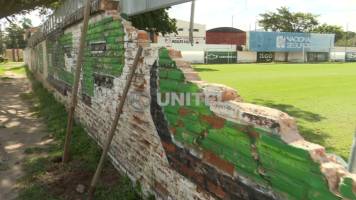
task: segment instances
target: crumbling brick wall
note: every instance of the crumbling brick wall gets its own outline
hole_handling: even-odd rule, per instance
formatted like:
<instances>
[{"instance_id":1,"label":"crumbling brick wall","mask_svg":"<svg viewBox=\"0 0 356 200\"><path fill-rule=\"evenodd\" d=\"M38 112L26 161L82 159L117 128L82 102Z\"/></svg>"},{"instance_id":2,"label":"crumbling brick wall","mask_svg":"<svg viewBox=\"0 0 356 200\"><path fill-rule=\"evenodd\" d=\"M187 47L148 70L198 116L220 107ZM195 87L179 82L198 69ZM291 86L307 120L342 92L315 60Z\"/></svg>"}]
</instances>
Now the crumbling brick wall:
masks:
<instances>
[{"instance_id":1,"label":"crumbling brick wall","mask_svg":"<svg viewBox=\"0 0 356 200\"><path fill-rule=\"evenodd\" d=\"M75 115L99 145L103 144L115 114L116 107L121 99L116 99L122 91L139 44L145 47L115 136L109 154L114 165L121 171L128 174L133 180L140 182L145 192L154 194L161 199L329 199L355 199L355 175L351 174L320 146L306 141L300 136L294 119L286 114L270 108L244 103L236 90L222 85L204 83L189 64L183 61L179 52L173 50L150 48L147 34L134 28L114 11L105 11L91 17L85 52L84 62L80 85L80 97ZM79 37L81 24L78 23L47 37L35 47L26 49L26 58L30 67L40 80L53 92L57 99L68 106L71 95L71 90L79 43ZM203 99L209 100L199 105L158 105L159 93L180 93L199 93L193 102ZM42 56L44 61L38 61Z\"/></svg>"}]
</instances>

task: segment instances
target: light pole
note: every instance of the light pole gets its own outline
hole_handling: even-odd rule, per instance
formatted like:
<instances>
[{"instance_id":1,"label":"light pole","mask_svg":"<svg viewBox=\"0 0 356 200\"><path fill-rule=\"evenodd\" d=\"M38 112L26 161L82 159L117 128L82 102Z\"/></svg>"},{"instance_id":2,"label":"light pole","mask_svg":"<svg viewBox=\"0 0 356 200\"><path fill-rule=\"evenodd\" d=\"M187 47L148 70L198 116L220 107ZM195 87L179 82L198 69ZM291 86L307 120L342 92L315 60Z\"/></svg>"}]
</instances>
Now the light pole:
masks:
<instances>
[{"instance_id":1,"label":"light pole","mask_svg":"<svg viewBox=\"0 0 356 200\"><path fill-rule=\"evenodd\" d=\"M348 23L346 24L346 28L345 43L345 63L347 59L347 50L348 46L347 48L348 42Z\"/></svg>"},{"instance_id":2,"label":"light pole","mask_svg":"<svg viewBox=\"0 0 356 200\"><path fill-rule=\"evenodd\" d=\"M190 24L189 39L192 46L194 45L194 40L193 36L194 28L194 23L195 7L195 0L193 0L191 4L191 9Z\"/></svg>"}]
</instances>

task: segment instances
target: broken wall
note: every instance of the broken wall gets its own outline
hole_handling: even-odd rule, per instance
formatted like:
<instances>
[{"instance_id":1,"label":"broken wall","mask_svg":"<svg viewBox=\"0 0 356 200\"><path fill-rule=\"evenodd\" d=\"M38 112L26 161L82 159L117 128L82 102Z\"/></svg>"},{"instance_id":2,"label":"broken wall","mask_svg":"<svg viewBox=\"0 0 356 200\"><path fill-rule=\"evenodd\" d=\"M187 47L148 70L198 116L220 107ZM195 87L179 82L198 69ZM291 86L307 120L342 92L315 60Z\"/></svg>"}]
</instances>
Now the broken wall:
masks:
<instances>
[{"instance_id":1,"label":"broken wall","mask_svg":"<svg viewBox=\"0 0 356 200\"><path fill-rule=\"evenodd\" d=\"M134 28L115 11L107 10L92 15L87 36L83 69L81 76L78 106L75 114L76 118L86 129L90 135L99 145L103 144L108 133L130 69L139 45L145 47L142 55L109 154L112 162L121 172L128 174L131 179L140 183L147 194L152 193L161 199L324 199L355 199L355 176L351 174L320 146L306 141L299 135L297 126L293 118L277 110L256 105L245 103L236 90L222 85L205 83L191 67L189 63L183 61L178 51L150 47L147 34ZM81 23L76 23L47 36L33 46L26 49L25 56L27 63L36 76L56 97L59 101L68 106L70 101L79 42ZM196 94L189 105L159 105L161 94Z\"/></svg>"}]
</instances>

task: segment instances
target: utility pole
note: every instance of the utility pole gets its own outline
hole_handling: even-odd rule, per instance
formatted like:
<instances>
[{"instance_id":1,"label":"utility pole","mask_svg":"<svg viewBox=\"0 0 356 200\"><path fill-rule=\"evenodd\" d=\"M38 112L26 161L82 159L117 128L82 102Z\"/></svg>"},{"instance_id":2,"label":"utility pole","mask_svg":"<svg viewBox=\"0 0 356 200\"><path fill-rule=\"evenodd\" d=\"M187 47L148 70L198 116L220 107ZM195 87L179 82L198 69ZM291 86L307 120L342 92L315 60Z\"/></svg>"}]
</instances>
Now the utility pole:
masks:
<instances>
[{"instance_id":1,"label":"utility pole","mask_svg":"<svg viewBox=\"0 0 356 200\"><path fill-rule=\"evenodd\" d=\"M192 46L194 45L194 40L193 36L194 28L194 23L195 7L195 0L192 0L191 7L190 25L189 40Z\"/></svg>"},{"instance_id":2,"label":"utility pole","mask_svg":"<svg viewBox=\"0 0 356 200\"><path fill-rule=\"evenodd\" d=\"M72 131L74 120L74 115L77 103L78 94L80 77L83 61L84 52L86 36L87 32L90 15L91 1L92 0L86 0L84 11L83 26L81 32L80 42L79 46L79 50L77 58L75 77L73 88L72 88L70 109L68 115L67 127L64 147L64 151L62 161L63 163L67 163L69 160L69 149L72 137Z\"/></svg>"},{"instance_id":3,"label":"utility pole","mask_svg":"<svg viewBox=\"0 0 356 200\"><path fill-rule=\"evenodd\" d=\"M232 14L232 29L234 26L234 16Z\"/></svg>"},{"instance_id":4,"label":"utility pole","mask_svg":"<svg viewBox=\"0 0 356 200\"><path fill-rule=\"evenodd\" d=\"M347 50L348 46L347 48L348 44L348 23L346 24L346 28L345 43L345 62L347 58Z\"/></svg>"},{"instance_id":5,"label":"utility pole","mask_svg":"<svg viewBox=\"0 0 356 200\"><path fill-rule=\"evenodd\" d=\"M3 53L3 38L2 27L1 20L0 22L0 57Z\"/></svg>"}]
</instances>

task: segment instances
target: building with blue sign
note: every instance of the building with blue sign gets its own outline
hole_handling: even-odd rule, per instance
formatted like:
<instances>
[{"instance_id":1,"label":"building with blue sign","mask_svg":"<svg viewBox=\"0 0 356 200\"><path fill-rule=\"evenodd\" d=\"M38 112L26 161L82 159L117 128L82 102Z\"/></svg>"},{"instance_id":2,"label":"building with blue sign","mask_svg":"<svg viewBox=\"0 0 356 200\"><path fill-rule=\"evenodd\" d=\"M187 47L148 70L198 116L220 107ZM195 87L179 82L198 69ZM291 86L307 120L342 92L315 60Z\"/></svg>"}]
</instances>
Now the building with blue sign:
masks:
<instances>
[{"instance_id":1,"label":"building with blue sign","mask_svg":"<svg viewBox=\"0 0 356 200\"><path fill-rule=\"evenodd\" d=\"M249 32L247 35L247 50L253 52L257 52L257 61L260 62L283 61L288 62L315 62L328 61L329 59L331 50L334 48L335 36L334 34L299 33L279 32Z\"/></svg>"}]
</instances>

